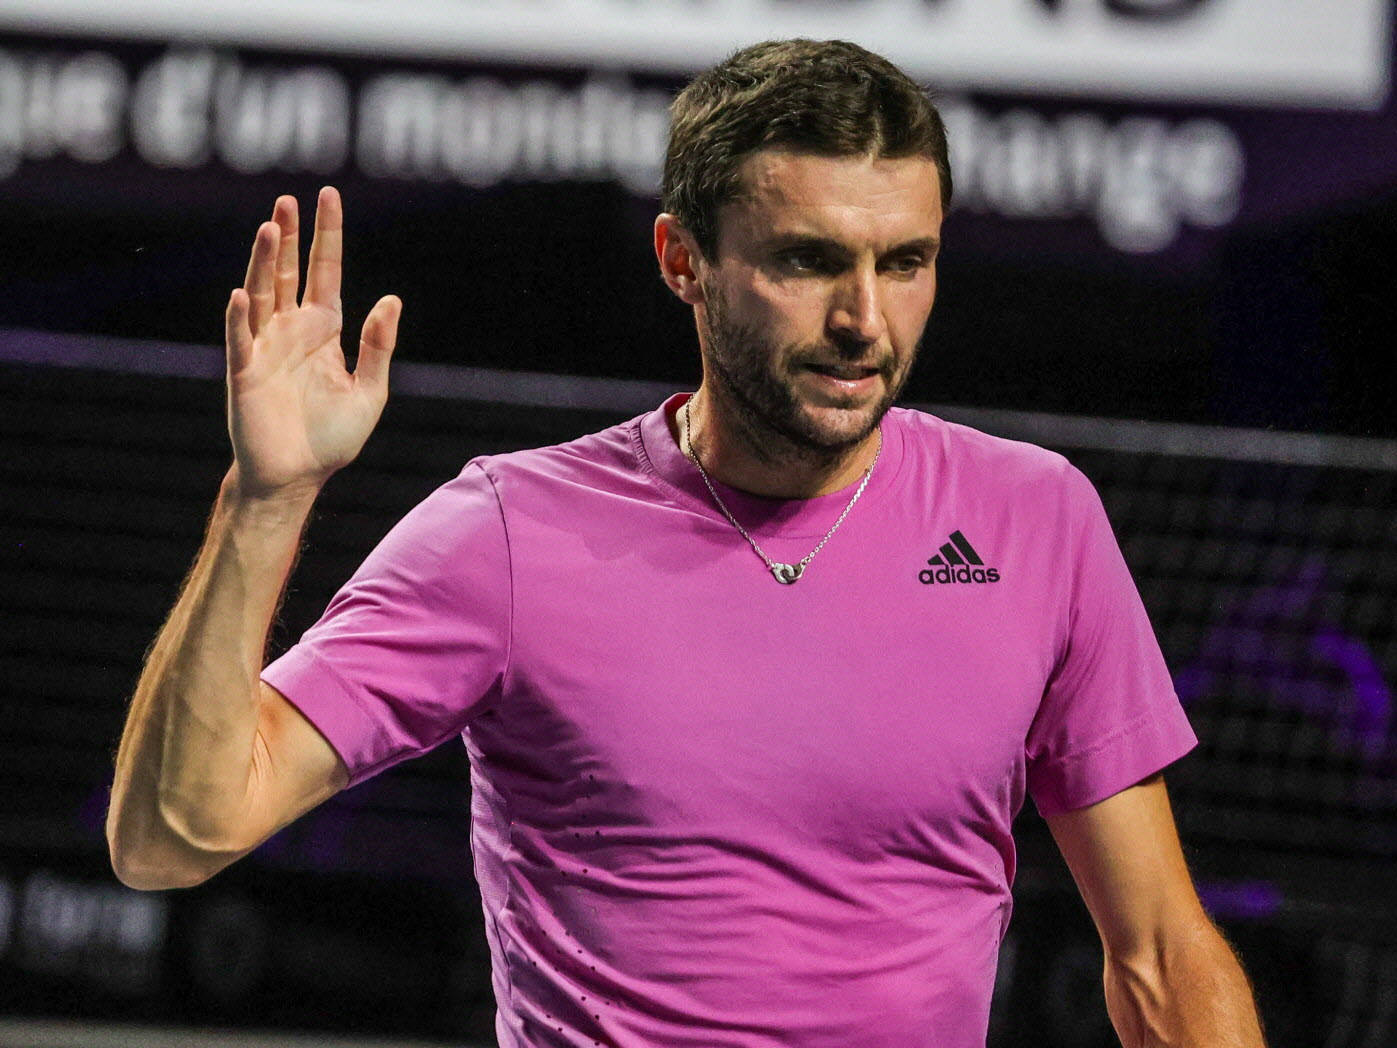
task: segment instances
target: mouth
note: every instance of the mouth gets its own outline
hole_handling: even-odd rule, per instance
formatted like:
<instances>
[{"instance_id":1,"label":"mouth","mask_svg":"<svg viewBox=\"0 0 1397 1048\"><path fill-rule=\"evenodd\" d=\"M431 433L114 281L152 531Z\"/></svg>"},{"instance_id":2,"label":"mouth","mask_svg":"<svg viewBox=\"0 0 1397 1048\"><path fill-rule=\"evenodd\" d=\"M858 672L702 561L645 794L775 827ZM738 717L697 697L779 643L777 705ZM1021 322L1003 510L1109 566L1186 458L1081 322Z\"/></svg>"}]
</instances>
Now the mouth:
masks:
<instances>
[{"instance_id":1,"label":"mouth","mask_svg":"<svg viewBox=\"0 0 1397 1048\"><path fill-rule=\"evenodd\" d=\"M822 364L805 364L806 368L820 374L842 380L854 381L878 374L879 369L875 367L843 364L826 365Z\"/></svg>"},{"instance_id":2,"label":"mouth","mask_svg":"<svg viewBox=\"0 0 1397 1048\"><path fill-rule=\"evenodd\" d=\"M871 388L881 373L877 367L843 364L805 364L803 369L814 375L821 386L844 393L859 393Z\"/></svg>"}]
</instances>

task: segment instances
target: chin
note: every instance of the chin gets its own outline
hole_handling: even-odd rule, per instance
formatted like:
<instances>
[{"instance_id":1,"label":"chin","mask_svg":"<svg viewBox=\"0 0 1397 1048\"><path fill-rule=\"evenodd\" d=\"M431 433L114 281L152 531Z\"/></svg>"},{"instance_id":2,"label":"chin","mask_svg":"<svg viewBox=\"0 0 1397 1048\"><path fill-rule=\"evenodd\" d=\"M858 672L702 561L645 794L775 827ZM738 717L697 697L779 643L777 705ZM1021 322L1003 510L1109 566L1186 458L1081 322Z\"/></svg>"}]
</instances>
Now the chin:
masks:
<instances>
[{"instance_id":1,"label":"chin","mask_svg":"<svg viewBox=\"0 0 1397 1048\"><path fill-rule=\"evenodd\" d=\"M836 450L856 445L868 437L876 428L887 409L881 404L844 407L829 405L805 406L797 423L804 437L811 445L830 450Z\"/></svg>"}]
</instances>

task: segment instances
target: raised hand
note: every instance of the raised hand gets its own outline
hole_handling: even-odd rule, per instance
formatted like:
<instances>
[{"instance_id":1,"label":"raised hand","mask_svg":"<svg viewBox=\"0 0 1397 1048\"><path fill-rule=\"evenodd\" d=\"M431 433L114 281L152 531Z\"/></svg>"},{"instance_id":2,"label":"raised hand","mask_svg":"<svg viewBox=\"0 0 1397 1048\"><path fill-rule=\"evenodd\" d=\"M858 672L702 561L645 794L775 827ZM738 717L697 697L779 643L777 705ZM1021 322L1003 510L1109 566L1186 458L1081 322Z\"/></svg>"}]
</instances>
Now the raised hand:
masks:
<instances>
[{"instance_id":1,"label":"raised hand","mask_svg":"<svg viewBox=\"0 0 1397 1048\"><path fill-rule=\"evenodd\" d=\"M374 305L363 325L356 368L350 374L341 344L342 207L338 191L330 187L320 190L304 295L298 305L299 266L297 202L291 196L277 198L272 219L258 228L244 286L231 292L226 318L228 422L239 491L256 498L313 495L327 478L357 455L380 416L388 394L388 364L395 344L402 302L395 296L384 296Z\"/></svg>"}]
</instances>

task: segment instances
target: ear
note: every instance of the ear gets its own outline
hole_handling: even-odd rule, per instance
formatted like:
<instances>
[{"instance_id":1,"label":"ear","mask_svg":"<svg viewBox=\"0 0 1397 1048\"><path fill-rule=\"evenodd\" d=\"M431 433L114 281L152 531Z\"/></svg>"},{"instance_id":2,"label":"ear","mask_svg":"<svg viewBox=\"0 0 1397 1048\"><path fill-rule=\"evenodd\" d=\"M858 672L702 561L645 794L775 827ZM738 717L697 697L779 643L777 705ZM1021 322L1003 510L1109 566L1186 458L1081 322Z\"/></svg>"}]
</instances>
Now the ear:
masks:
<instances>
[{"instance_id":1,"label":"ear","mask_svg":"<svg viewBox=\"0 0 1397 1048\"><path fill-rule=\"evenodd\" d=\"M699 277L705 262L692 235L672 213L662 213L655 219L654 234L654 246L662 278L680 300L691 305L703 304L704 298Z\"/></svg>"}]
</instances>

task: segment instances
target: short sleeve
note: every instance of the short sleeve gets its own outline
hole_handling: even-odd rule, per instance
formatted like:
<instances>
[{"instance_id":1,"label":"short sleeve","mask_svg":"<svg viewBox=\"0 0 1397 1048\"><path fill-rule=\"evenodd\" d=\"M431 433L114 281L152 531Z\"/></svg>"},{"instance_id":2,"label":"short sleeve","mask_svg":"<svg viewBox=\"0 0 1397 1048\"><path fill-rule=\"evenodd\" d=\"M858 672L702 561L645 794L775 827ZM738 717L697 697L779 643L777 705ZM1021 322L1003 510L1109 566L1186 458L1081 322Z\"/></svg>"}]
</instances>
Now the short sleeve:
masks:
<instances>
[{"instance_id":1,"label":"short sleeve","mask_svg":"<svg viewBox=\"0 0 1397 1048\"><path fill-rule=\"evenodd\" d=\"M385 537L295 646L265 668L261 678L288 698L328 740L348 766L354 784L399 761L424 752L456 734L500 691L508 659L511 600L508 544L502 514L493 485L481 465L473 463L407 514Z\"/></svg>"},{"instance_id":2,"label":"short sleeve","mask_svg":"<svg viewBox=\"0 0 1397 1048\"><path fill-rule=\"evenodd\" d=\"M1026 741L1027 788L1041 814L1052 815L1096 803L1154 774L1192 749L1198 742L1185 716L1139 594L1109 524L1099 496L1086 477L1074 468L1067 471L1067 505L1072 565L1065 639Z\"/></svg>"}]
</instances>

